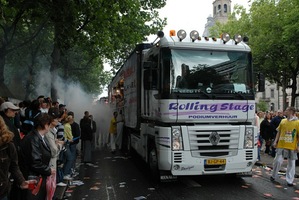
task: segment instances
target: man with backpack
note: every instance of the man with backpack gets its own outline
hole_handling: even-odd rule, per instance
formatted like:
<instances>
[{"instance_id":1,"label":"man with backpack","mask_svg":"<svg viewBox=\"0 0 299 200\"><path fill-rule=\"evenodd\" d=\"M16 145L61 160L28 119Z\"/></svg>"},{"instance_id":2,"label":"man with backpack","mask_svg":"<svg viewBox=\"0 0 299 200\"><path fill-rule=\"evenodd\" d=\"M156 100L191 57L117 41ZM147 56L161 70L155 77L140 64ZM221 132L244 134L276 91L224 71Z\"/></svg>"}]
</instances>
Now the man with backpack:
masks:
<instances>
[{"instance_id":1,"label":"man with backpack","mask_svg":"<svg viewBox=\"0 0 299 200\"><path fill-rule=\"evenodd\" d=\"M34 124L34 119L41 113L40 108L40 102L37 100L33 100L29 106L25 111L25 120L23 122L21 127L24 134L26 135L33 130Z\"/></svg>"}]
</instances>

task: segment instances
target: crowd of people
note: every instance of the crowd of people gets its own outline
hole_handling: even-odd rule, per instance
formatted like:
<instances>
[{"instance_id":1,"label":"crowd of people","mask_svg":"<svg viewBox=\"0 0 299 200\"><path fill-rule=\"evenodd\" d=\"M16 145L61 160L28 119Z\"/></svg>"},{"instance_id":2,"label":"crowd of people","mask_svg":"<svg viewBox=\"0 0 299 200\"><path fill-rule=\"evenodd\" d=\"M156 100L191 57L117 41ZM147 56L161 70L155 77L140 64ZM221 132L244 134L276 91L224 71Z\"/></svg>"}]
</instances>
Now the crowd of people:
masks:
<instances>
[{"instance_id":1,"label":"crowd of people","mask_svg":"<svg viewBox=\"0 0 299 200\"><path fill-rule=\"evenodd\" d=\"M276 136L277 132L277 128L280 122L285 116L284 112L281 110L279 110L275 112L266 111L268 112L263 112L261 111L257 112L259 133L259 148L265 147L265 149L264 153L271 155L273 157L275 157L275 149L272 144L274 139ZM259 150L258 158L260 161L260 152Z\"/></svg>"},{"instance_id":2,"label":"crowd of people","mask_svg":"<svg viewBox=\"0 0 299 200\"><path fill-rule=\"evenodd\" d=\"M297 156L299 149L298 145L299 139L299 119L298 121L299 114L294 107L288 107L285 111L279 110L276 112L257 112L256 119L257 117L257 125L259 129L258 152L258 160L261 160L260 154L263 149L265 154L270 154L273 158L273 170L270 180L275 183L278 177L278 173L281 168L284 159L287 159L287 163L286 180L288 186L293 186L295 171Z\"/></svg>"},{"instance_id":3,"label":"crowd of people","mask_svg":"<svg viewBox=\"0 0 299 200\"><path fill-rule=\"evenodd\" d=\"M92 143L96 129L96 124L89 112L85 111L80 123L76 123L74 112L67 110L66 105L54 102L48 97L40 96L32 101L25 101L21 102L17 105L0 98L0 158L2 162L0 162L0 200L7 200L11 199L15 200L24 199L28 200L53 199L56 187L62 186L66 186L65 180L72 180L78 173L75 166L78 153L77 145L81 139L82 161L87 164L91 162Z\"/></svg>"},{"instance_id":4,"label":"crowd of people","mask_svg":"<svg viewBox=\"0 0 299 200\"><path fill-rule=\"evenodd\" d=\"M91 164L92 159L91 152L95 145L95 133L97 129L96 123L89 111L85 111L83 116L78 124L75 120L75 115L73 111L68 111L65 105L55 101L53 103L49 97L40 96L32 101L24 101L16 105L0 98L0 200L38 199L53 199L55 188L61 186L66 186L64 180L72 180L74 176L78 175L75 165L78 152L77 146L81 140L81 162L87 164ZM258 160L261 159L260 155L261 151L274 157L273 162L273 172L270 178L271 181L276 181L283 159L288 159L288 163L286 175L287 186L293 186L298 149L299 133L299 113L292 107L288 107L285 111L279 110L275 112L256 112L256 122L259 131L258 148ZM121 111L113 113L108 130L109 135L104 143L110 145L111 153L115 153L117 146L120 150L122 143L122 134L124 118Z\"/></svg>"}]
</instances>

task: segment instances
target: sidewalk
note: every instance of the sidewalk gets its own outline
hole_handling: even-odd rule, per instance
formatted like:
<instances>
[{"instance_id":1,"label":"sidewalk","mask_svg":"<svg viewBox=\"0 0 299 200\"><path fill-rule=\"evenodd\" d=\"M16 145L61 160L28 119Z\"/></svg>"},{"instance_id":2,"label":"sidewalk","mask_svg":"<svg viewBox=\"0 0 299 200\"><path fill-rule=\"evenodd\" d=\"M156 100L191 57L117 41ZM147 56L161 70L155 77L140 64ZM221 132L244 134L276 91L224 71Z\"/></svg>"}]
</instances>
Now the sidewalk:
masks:
<instances>
[{"instance_id":1,"label":"sidewalk","mask_svg":"<svg viewBox=\"0 0 299 200\"><path fill-rule=\"evenodd\" d=\"M270 155L266 154L265 153L261 151L261 160L255 163L256 166L266 166L272 169L273 167L273 162L274 158ZM287 164L287 160L284 160L283 165L282 163L281 170L279 171L283 172L286 172ZM299 166L296 166L296 170L295 177L298 178L299 176Z\"/></svg>"}]
</instances>

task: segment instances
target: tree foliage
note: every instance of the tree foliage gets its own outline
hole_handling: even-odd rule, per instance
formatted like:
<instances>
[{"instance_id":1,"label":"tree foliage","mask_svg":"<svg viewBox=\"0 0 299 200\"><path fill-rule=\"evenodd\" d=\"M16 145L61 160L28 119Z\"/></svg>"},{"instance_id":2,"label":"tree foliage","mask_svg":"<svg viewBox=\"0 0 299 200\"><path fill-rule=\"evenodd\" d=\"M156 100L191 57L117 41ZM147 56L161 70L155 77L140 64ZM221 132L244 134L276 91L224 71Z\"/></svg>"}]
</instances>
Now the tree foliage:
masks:
<instances>
[{"instance_id":1,"label":"tree foliage","mask_svg":"<svg viewBox=\"0 0 299 200\"><path fill-rule=\"evenodd\" d=\"M263 111L264 112L268 110L268 105L265 101L261 101L259 102L258 102L256 106L257 106L257 110L259 111Z\"/></svg>"},{"instance_id":2,"label":"tree foliage","mask_svg":"<svg viewBox=\"0 0 299 200\"><path fill-rule=\"evenodd\" d=\"M218 22L211 32L215 35L222 32L237 33L250 37L249 44L253 52L254 64L256 71L263 72L268 80L276 83L284 88L292 88L292 96L291 105L294 106L296 96L297 84L297 78L299 71L299 45L299 40L297 36L299 31L297 27L299 26L298 18L299 2L296 0L282 0L278 1L272 0L254 0L248 13L242 6L236 6L233 14L231 15L227 24L219 24Z\"/></svg>"},{"instance_id":3,"label":"tree foliage","mask_svg":"<svg viewBox=\"0 0 299 200\"><path fill-rule=\"evenodd\" d=\"M103 90L103 86L107 84L111 74L103 71L103 66L104 62L110 62L114 70L118 69L122 62L134 48L136 44L146 40L146 36L153 34L162 29L166 24L166 19L159 19L158 10L166 5L166 0L144 0L140 1L130 0L124 0L120 1L116 0L91 0L87 1L83 0L29 0L17 1L0 0L0 13L2 17L0 20L0 35L2 43L0 43L0 83L8 83L12 77L6 75L7 72L22 67L24 74L23 86L26 90L26 94L33 93L30 89L36 86L32 80L39 70L46 68L50 71L52 83L56 81L56 77L61 76L67 82L79 82L87 93L99 93ZM51 85L51 94L55 96L53 91L54 84Z\"/></svg>"}]
</instances>

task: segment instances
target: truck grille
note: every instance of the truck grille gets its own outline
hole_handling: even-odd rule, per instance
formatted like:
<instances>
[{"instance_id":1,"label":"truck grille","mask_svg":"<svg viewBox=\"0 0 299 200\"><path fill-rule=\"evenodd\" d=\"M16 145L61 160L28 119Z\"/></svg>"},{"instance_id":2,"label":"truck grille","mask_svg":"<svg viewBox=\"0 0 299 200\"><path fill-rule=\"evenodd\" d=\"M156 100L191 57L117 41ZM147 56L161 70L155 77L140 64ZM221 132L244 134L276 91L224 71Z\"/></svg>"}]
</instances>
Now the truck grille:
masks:
<instances>
[{"instance_id":1,"label":"truck grille","mask_svg":"<svg viewBox=\"0 0 299 200\"><path fill-rule=\"evenodd\" d=\"M176 153L173 154L174 163L182 163L183 158L182 157L182 153L180 152Z\"/></svg>"},{"instance_id":2,"label":"truck grille","mask_svg":"<svg viewBox=\"0 0 299 200\"><path fill-rule=\"evenodd\" d=\"M251 150L247 150L246 153L246 160L252 160L253 158L253 151Z\"/></svg>"},{"instance_id":3,"label":"truck grille","mask_svg":"<svg viewBox=\"0 0 299 200\"><path fill-rule=\"evenodd\" d=\"M192 154L192 156L197 157L214 157L229 156L233 156L237 154L239 139L240 130L239 127L229 126L222 126L217 128L215 125L212 130L210 126L208 127L202 127L194 126L190 126L186 128L188 128L189 134L190 147Z\"/></svg>"}]
</instances>

